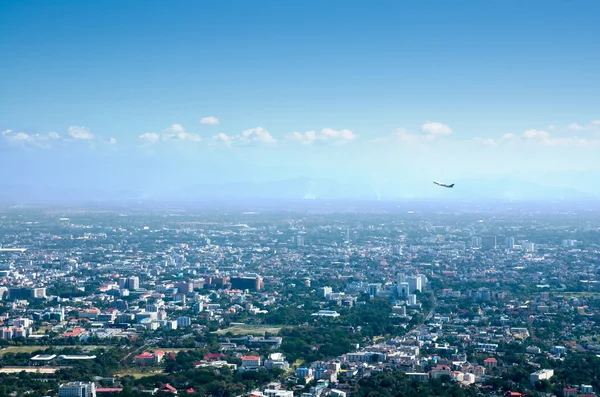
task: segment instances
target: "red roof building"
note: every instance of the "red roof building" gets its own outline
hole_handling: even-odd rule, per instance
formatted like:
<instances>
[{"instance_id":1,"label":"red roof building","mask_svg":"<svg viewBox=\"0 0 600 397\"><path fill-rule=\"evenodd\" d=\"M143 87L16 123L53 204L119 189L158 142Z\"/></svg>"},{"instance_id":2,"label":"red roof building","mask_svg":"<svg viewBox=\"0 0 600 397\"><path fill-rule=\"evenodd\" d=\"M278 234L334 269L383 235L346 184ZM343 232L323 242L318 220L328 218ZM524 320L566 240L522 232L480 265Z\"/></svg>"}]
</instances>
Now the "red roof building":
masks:
<instances>
[{"instance_id":1,"label":"red roof building","mask_svg":"<svg viewBox=\"0 0 600 397\"><path fill-rule=\"evenodd\" d=\"M160 388L159 387L159 391L163 392L174 393L172 394L177 394L177 390L172 386L169 384L167 384Z\"/></svg>"}]
</instances>

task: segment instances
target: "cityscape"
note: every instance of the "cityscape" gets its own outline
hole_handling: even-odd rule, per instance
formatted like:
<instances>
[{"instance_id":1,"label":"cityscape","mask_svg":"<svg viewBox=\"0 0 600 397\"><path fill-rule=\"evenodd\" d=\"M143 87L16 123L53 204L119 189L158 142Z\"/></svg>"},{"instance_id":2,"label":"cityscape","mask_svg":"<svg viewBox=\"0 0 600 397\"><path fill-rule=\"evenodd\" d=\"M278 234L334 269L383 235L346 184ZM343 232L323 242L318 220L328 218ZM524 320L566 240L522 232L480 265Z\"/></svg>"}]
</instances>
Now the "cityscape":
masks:
<instances>
[{"instance_id":1,"label":"cityscape","mask_svg":"<svg viewBox=\"0 0 600 397\"><path fill-rule=\"evenodd\" d=\"M179 0L0 0L0 386L0 397L600 397L600 0L374 0Z\"/></svg>"},{"instance_id":2,"label":"cityscape","mask_svg":"<svg viewBox=\"0 0 600 397\"><path fill-rule=\"evenodd\" d=\"M275 397L368 396L384 387L393 395L592 396L600 389L600 213L595 207L580 213L542 204L516 206L501 203L470 212L471 203L462 203L450 208L403 210L350 212L346 210L202 212L189 208L151 209L144 207L95 210L8 208L0 213L1 372L1 395L78 396L198 395Z\"/></svg>"}]
</instances>

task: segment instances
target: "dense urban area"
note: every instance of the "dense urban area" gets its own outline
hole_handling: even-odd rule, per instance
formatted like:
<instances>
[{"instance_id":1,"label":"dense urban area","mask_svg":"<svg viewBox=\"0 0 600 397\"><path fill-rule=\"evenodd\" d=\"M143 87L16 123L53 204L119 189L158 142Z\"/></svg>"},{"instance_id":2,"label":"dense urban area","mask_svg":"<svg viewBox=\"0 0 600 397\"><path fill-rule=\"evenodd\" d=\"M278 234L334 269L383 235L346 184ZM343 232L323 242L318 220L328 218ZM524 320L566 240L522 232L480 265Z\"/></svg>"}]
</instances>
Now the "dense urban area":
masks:
<instances>
[{"instance_id":1,"label":"dense urban area","mask_svg":"<svg viewBox=\"0 0 600 397\"><path fill-rule=\"evenodd\" d=\"M191 210L183 207L95 209L4 208L0 213L0 396L134 396L159 395L283 397L472 396L595 396L600 390L600 212L582 207L503 204L483 208L467 205L399 206L393 210L331 209L228 211Z\"/></svg>"}]
</instances>

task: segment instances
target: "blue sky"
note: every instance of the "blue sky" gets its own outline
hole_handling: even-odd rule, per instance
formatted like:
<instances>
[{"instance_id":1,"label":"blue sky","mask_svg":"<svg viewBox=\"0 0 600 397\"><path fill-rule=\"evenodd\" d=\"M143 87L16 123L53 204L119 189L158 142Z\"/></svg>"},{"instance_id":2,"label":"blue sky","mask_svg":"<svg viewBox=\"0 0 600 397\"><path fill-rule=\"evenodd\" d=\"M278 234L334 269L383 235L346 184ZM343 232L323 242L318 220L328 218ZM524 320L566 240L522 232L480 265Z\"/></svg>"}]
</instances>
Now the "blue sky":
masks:
<instances>
[{"instance_id":1,"label":"blue sky","mask_svg":"<svg viewBox=\"0 0 600 397\"><path fill-rule=\"evenodd\" d=\"M4 181L69 186L99 183L116 188L160 189L215 182L273 180L300 177L327 177L342 181L358 180L384 184L391 181L496 177L538 180L547 173L600 170L600 50L599 1L526 1L233 1L4 1L0 3L0 51L5 55L0 65L0 176Z\"/></svg>"}]
</instances>

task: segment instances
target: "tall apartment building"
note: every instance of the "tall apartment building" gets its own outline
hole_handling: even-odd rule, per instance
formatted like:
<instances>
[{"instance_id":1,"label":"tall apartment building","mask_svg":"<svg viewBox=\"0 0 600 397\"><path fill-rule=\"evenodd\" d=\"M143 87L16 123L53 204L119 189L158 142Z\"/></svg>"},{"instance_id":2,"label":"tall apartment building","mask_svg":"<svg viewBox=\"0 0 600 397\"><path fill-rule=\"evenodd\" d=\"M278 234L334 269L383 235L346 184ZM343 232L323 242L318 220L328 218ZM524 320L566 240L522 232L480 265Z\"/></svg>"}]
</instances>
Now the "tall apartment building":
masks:
<instances>
[{"instance_id":1,"label":"tall apartment building","mask_svg":"<svg viewBox=\"0 0 600 397\"><path fill-rule=\"evenodd\" d=\"M406 278L406 282L408 282L409 286L409 290L412 294L416 291L422 292L422 278L418 276L411 276Z\"/></svg>"},{"instance_id":2,"label":"tall apartment building","mask_svg":"<svg viewBox=\"0 0 600 397\"><path fill-rule=\"evenodd\" d=\"M134 291L139 289L139 277L135 276L131 277L130 276L127 280L127 289Z\"/></svg>"},{"instance_id":3,"label":"tall apartment building","mask_svg":"<svg viewBox=\"0 0 600 397\"><path fill-rule=\"evenodd\" d=\"M481 247L484 249L495 249L497 244L496 240L496 236L485 236L481 237Z\"/></svg>"}]
</instances>

